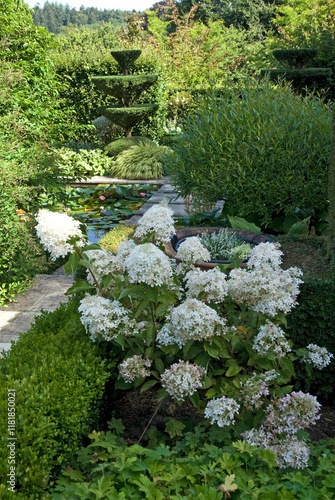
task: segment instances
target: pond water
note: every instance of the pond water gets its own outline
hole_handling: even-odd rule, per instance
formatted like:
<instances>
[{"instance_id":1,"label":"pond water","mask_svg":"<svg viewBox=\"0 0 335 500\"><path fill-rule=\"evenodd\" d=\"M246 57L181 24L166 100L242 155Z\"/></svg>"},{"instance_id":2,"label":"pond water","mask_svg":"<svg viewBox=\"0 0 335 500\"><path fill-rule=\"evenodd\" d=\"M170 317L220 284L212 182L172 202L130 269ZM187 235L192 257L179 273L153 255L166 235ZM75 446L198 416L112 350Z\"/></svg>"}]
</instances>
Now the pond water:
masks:
<instances>
[{"instance_id":1,"label":"pond water","mask_svg":"<svg viewBox=\"0 0 335 500\"><path fill-rule=\"evenodd\" d=\"M101 238L108 232L109 232L111 228L107 229L87 229L86 231L89 243L98 243Z\"/></svg>"}]
</instances>

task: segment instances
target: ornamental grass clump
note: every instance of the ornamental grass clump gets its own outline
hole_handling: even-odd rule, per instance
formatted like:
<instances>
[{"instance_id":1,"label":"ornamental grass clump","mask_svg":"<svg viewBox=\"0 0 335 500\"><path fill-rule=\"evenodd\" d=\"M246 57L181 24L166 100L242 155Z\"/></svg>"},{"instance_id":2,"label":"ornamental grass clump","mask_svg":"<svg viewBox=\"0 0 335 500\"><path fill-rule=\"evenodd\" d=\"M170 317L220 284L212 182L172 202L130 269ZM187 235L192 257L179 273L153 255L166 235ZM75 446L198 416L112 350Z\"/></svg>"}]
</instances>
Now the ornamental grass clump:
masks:
<instances>
[{"instance_id":1,"label":"ornamental grass clump","mask_svg":"<svg viewBox=\"0 0 335 500\"><path fill-rule=\"evenodd\" d=\"M110 174L115 177L123 179L141 179L145 180L154 179L160 179L163 175L163 167L161 159L169 149L165 146L159 146L152 142L143 140L137 144L121 152L111 166Z\"/></svg>"},{"instance_id":2,"label":"ornamental grass clump","mask_svg":"<svg viewBox=\"0 0 335 500\"><path fill-rule=\"evenodd\" d=\"M281 270L282 253L278 245L271 243L261 243L253 248L245 269L234 269L226 275L222 266L206 272L195 268L195 262L210 259L210 255L198 238L189 238L179 246L176 260L172 262L162 250L162 242L174 231L171 215L164 204L148 210L146 222L139 226L136 240L124 240L115 254L101 253L99 245L77 246L77 237L71 240L74 251L65 267L67 273L74 272L79 265L84 265L90 272L89 280L76 283L67 293L87 292L80 302L79 311L88 335L96 342L107 341L122 347L123 354L115 389L135 389L142 392L156 387L159 401L171 396L178 403L191 403L205 418L204 425L208 432L215 432L222 443L229 445L234 441L243 439L249 443L275 452L279 467L305 468L308 464L309 450L301 431L314 424L319 417L320 406L314 396L294 391L290 382L295 373L294 363L299 362L302 367L313 366L324 369L332 360L333 354L315 344L303 349L296 349L285 333L286 316L296 305L301 281L301 271L295 268Z\"/></svg>"}]
</instances>

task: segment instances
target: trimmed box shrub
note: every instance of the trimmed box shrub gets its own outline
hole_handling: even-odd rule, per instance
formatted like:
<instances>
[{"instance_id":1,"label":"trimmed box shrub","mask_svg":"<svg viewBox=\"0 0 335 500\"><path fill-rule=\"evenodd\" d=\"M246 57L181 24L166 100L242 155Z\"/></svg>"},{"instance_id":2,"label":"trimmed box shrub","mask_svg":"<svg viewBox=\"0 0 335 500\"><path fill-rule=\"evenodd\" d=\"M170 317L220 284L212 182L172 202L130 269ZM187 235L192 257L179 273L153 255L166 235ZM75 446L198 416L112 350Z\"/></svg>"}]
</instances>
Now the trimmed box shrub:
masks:
<instances>
[{"instance_id":1,"label":"trimmed box shrub","mask_svg":"<svg viewBox=\"0 0 335 500\"><path fill-rule=\"evenodd\" d=\"M8 390L15 390L15 450L16 494L25 499L40 499L48 486L52 484L54 477L62 471L83 442L83 437L96 426L99 416L99 402L103 395L104 387L114 363L108 364L99 354L98 348L87 336L79 318L77 301L73 300L66 305L62 304L54 313L43 312L28 332L22 335L17 343L13 344L11 349L0 362L0 413L5 417L0 422L1 447L0 454L0 476L5 479L9 471L7 446L9 435L7 419Z\"/></svg>"},{"instance_id":2,"label":"trimmed box shrub","mask_svg":"<svg viewBox=\"0 0 335 500\"><path fill-rule=\"evenodd\" d=\"M299 306L294 309L288 317L288 324L287 333L294 343L295 348L302 348L312 343L326 348L335 355L335 280L317 280L315 277L307 280L300 287L300 294L298 297ZM321 401L329 404L333 404L335 393L335 361L333 359L331 364L321 371L317 370L308 370L308 365L300 363L295 363L296 377L296 389L316 395Z\"/></svg>"}]
</instances>

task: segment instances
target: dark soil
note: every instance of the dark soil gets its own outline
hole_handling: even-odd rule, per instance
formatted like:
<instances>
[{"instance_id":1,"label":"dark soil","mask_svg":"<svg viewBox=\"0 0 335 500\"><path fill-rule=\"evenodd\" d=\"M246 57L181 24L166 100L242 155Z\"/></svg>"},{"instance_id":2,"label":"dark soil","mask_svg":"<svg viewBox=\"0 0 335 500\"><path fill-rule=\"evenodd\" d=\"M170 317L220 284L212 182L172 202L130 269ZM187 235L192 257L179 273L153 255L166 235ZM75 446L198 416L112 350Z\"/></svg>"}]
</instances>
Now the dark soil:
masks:
<instances>
[{"instance_id":1,"label":"dark soil","mask_svg":"<svg viewBox=\"0 0 335 500\"><path fill-rule=\"evenodd\" d=\"M158 406L159 402L154 391L148 391L144 393L129 392L124 395L117 405L115 417L122 419L125 428L124 435L125 440L130 444L136 443L140 438ZM148 427L153 426L162 432L165 427L165 421L167 417L185 421L191 419L197 423L201 421L203 417L197 413L197 410L189 403L185 403L179 407L170 397L169 399L164 400ZM335 407L326 406L322 407L320 419L308 430L311 441L317 441L325 439L335 439Z\"/></svg>"}]
</instances>

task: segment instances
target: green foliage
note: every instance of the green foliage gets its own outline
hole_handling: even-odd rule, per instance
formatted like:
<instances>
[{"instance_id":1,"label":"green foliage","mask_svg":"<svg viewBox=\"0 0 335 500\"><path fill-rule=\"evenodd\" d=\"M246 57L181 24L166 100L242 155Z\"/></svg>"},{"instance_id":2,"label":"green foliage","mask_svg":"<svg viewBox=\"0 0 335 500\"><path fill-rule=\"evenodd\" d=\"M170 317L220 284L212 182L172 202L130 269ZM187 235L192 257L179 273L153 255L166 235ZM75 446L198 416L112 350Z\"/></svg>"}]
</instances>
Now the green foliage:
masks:
<instances>
[{"instance_id":1,"label":"green foliage","mask_svg":"<svg viewBox=\"0 0 335 500\"><path fill-rule=\"evenodd\" d=\"M211 21L219 21L228 27L232 26L240 30L250 31L253 36L261 39L265 36L266 32L271 30L272 26L272 21L275 15L275 8L277 1L271 2L267 1L245 0L236 0L233 4L226 0L218 1L213 0L207 1L200 0L198 3L198 8L195 14L195 18L207 24ZM181 0L176 3L182 13L188 12L194 4L189 0Z\"/></svg>"},{"instance_id":2,"label":"green foliage","mask_svg":"<svg viewBox=\"0 0 335 500\"><path fill-rule=\"evenodd\" d=\"M97 109L97 112L103 115L110 120L123 128L127 130L135 125L144 119L152 115L158 108L158 104L138 104L131 107L114 107L102 106Z\"/></svg>"},{"instance_id":3,"label":"green foliage","mask_svg":"<svg viewBox=\"0 0 335 500\"><path fill-rule=\"evenodd\" d=\"M275 217L281 215L295 215L302 219L326 207L327 198L331 119L329 111L322 102L310 97L303 99L295 95L287 85L273 87L266 81L258 85L248 84L240 91L225 89L222 97L218 98L215 92L207 95L199 106L197 112L185 120L183 132L174 143L174 152L165 156L164 163L172 181L183 197L192 194L194 198L207 203L212 203L224 198L227 212L231 215L244 217L251 222L261 220L265 226Z\"/></svg>"},{"instance_id":4,"label":"green foliage","mask_svg":"<svg viewBox=\"0 0 335 500\"><path fill-rule=\"evenodd\" d=\"M218 500L230 497L243 500L254 498L261 499L318 498L321 492L331 498L335 479L335 468L333 463L335 456L334 443L325 441L313 446L309 468L303 472L289 471L282 472L275 463L273 454L267 450L258 449L241 441L234 442L229 445L217 446L203 442L203 435L200 428L196 428L194 432L189 432L173 448L161 443L153 449L141 447L137 444L127 447L124 441L115 433L92 433L90 437L92 442L87 448L82 449L75 468L64 473L53 492L53 500L88 498L92 499L105 498L125 500L129 498L159 500L166 498L173 500L181 499Z\"/></svg>"},{"instance_id":5,"label":"green foliage","mask_svg":"<svg viewBox=\"0 0 335 500\"><path fill-rule=\"evenodd\" d=\"M51 262L43 248L35 236L33 219L27 215L20 220L17 214L17 210L33 212L42 189L50 180L50 173L43 161L44 154L43 147L38 144L28 148L23 142L21 134L25 137L25 129L18 127L13 119L6 122L7 127L6 131L0 129L0 155L1 159L0 176L1 205L0 216L0 304L4 305L7 300L12 300L15 295L29 288L36 274L49 272L59 265L60 259L55 263Z\"/></svg>"},{"instance_id":6,"label":"green foliage","mask_svg":"<svg viewBox=\"0 0 335 500\"><path fill-rule=\"evenodd\" d=\"M162 157L167 150L167 146L158 146L152 142L144 141L120 153L112 165L111 174L117 178L126 179L157 179L161 178L163 174L162 161Z\"/></svg>"},{"instance_id":7,"label":"green foliage","mask_svg":"<svg viewBox=\"0 0 335 500\"><path fill-rule=\"evenodd\" d=\"M205 233L200 236L201 243L207 248L210 253L212 260L221 260L240 259L244 260L251 254L251 245L244 243L235 234L235 233L223 228L216 234L212 234L210 235Z\"/></svg>"},{"instance_id":8,"label":"green foliage","mask_svg":"<svg viewBox=\"0 0 335 500\"><path fill-rule=\"evenodd\" d=\"M269 69L260 71L262 76L269 76L270 79L276 82L285 79L290 82L293 88L299 93L301 92L303 88L313 88L315 82L320 81L324 81L326 77L330 76L333 71L329 68L306 68L310 60L314 58L318 51L314 49L278 49L273 52L274 57L282 63L288 65L290 68L282 69Z\"/></svg>"},{"instance_id":9,"label":"green foliage","mask_svg":"<svg viewBox=\"0 0 335 500\"><path fill-rule=\"evenodd\" d=\"M335 81L334 77L335 73L335 41L334 20L335 9L333 0L323 0L312 3L307 0L301 0L293 6L290 1L284 0L281 5L277 7L277 14L275 22L278 27L278 36L275 40L270 37L268 41L272 48L289 49L317 49L314 66L320 68L328 68L332 70L332 75L324 80L313 82L313 86L320 94L326 94L329 99L334 100L335 96Z\"/></svg>"},{"instance_id":10,"label":"green foliage","mask_svg":"<svg viewBox=\"0 0 335 500\"><path fill-rule=\"evenodd\" d=\"M150 143L150 139L145 137L137 136L133 136L129 137L124 137L112 142L105 147L105 150L109 156L113 157L117 157L120 153L132 147L133 146L143 142Z\"/></svg>"},{"instance_id":11,"label":"green foliage","mask_svg":"<svg viewBox=\"0 0 335 500\"><path fill-rule=\"evenodd\" d=\"M141 54L141 50L113 50L111 53L114 58L118 63L120 67L123 72L128 70L133 63L138 59Z\"/></svg>"},{"instance_id":12,"label":"green foliage","mask_svg":"<svg viewBox=\"0 0 335 500\"><path fill-rule=\"evenodd\" d=\"M103 249L112 253L116 253L120 243L126 239L132 237L135 231L136 226L132 225L118 225L110 231L101 239L99 243Z\"/></svg>"},{"instance_id":13,"label":"green foliage","mask_svg":"<svg viewBox=\"0 0 335 500\"><path fill-rule=\"evenodd\" d=\"M328 255L331 260L332 267L335 272L335 105L333 109L332 132L332 144L330 160L329 175L328 197L329 199L329 210L328 219L329 223L328 234L328 247L327 251Z\"/></svg>"},{"instance_id":14,"label":"green foliage","mask_svg":"<svg viewBox=\"0 0 335 500\"><path fill-rule=\"evenodd\" d=\"M310 278L304 281L300 288L300 294L298 298L299 306L292 310L288 318L288 326L287 331L293 341L296 348L301 348L311 343L326 347L330 352L335 353L335 337L333 333L335 330L335 319L334 315L335 305L335 284L334 280L325 279L321 280ZM335 367L333 363L320 372L311 369L304 363L296 363L296 388L300 390L310 392L314 394L324 401L330 402L334 400L335 374Z\"/></svg>"},{"instance_id":15,"label":"green foliage","mask_svg":"<svg viewBox=\"0 0 335 500\"><path fill-rule=\"evenodd\" d=\"M43 28L33 25L30 9L22 2L10 0L8 2L0 1L0 26L2 37L2 41L0 45L1 73L1 106L0 113L2 122L6 116L17 113L16 120L18 124L23 122L26 129L26 142L29 138L33 142L42 139L53 139L61 137L67 127L66 120L68 113L60 113L60 107L61 101L58 96L61 86L54 72L54 66L48 54L54 44L54 37ZM67 87L64 82L63 88Z\"/></svg>"},{"instance_id":16,"label":"green foliage","mask_svg":"<svg viewBox=\"0 0 335 500\"><path fill-rule=\"evenodd\" d=\"M50 148L49 153L54 164L64 176L75 177L84 177L86 176L91 177L97 175L103 175L110 170L111 163L111 159L99 149L89 151L82 149L76 152L69 148L63 147L61 148Z\"/></svg>"},{"instance_id":17,"label":"green foliage","mask_svg":"<svg viewBox=\"0 0 335 500\"><path fill-rule=\"evenodd\" d=\"M55 473L63 470L77 448L82 444L83 436L96 426L99 415L99 402L112 364L108 367L106 362L100 358L97 347L89 340L80 321L77 301L62 305L53 313L44 312L41 316L37 317L34 324L27 333L22 335L0 362L1 395L0 402L2 415L7 414L8 390L15 390L15 405L16 425L15 429L16 485L18 492L24 493L26 498L40 498ZM7 477L8 469L8 454L7 441L9 437L6 418L1 421L1 435L0 468L2 477Z\"/></svg>"},{"instance_id":18,"label":"green foliage","mask_svg":"<svg viewBox=\"0 0 335 500\"><path fill-rule=\"evenodd\" d=\"M124 106L132 105L144 91L151 87L157 81L158 75L123 75L121 76L97 77L92 77L92 81L99 90L118 99Z\"/></svg>"},{"instance_id":19,"label":"green foliage","mask_svg":"<svg viewBox=\"0 0 335 500\"><path fill-rule=\"evenodd\" d=\"M285 66L287 66L291 69L303 69L317 54L317 49L275 49L273 52L274 57Z\"/></svg>"},{"instance_id":20,"label":"green foliage","mask_svg":"<svg viewBox=\"0 0 335 500\"><path fill-rule=\"evenodd\" d=\"M126 16L131 14L131 11L125 11L117 9L99 9L95 7L85 7L82 5L80 9L72 8L68 5L64 5L47 1L41 8L38 3L34 8L33 15L33 20L35 25L42 26L51 32L56 34L61 32L65 27L73 25L90 27L92 29L97 28L104 23L110 23L113 28L118 28L126 23Z\"/></svg>"}]
</instances>

